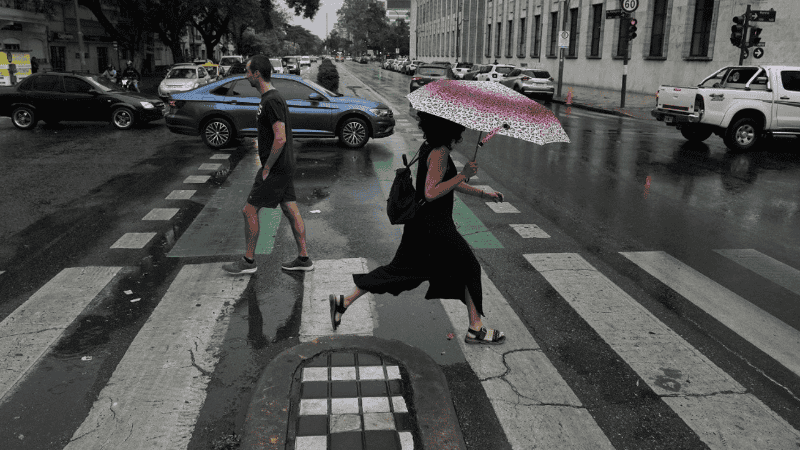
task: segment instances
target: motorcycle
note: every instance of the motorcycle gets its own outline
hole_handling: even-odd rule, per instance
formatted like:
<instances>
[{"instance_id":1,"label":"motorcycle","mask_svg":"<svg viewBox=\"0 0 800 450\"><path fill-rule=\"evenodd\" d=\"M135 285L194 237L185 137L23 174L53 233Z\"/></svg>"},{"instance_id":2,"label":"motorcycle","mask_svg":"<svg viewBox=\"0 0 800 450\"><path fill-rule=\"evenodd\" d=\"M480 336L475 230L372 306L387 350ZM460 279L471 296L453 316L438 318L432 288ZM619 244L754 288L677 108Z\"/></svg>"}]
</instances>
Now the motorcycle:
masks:
<instances>
[{"instance_id":1,"label":"motorcycle","mask_svg":"<svg viewBox=\"0 0 800 450\"><path fill-rule=\"evenodd\" d=\"M123 77L121 80L121 85L123 89L135 92L139 92L137 84L138 84L138 80L134 78Z\"/></svg>"}]
</instances>

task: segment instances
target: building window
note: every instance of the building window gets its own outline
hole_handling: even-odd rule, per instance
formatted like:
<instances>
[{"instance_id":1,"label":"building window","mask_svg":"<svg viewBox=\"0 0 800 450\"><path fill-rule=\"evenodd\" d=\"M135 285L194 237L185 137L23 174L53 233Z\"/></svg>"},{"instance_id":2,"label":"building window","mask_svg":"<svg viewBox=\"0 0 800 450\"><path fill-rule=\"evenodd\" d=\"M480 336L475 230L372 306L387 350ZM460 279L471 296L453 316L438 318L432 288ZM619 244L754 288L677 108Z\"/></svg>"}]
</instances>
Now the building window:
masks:
<instances>
[{"instance_id":1,"label":"building window","mask_svg":"<svg viewBox=\"0 0 800 450\"><path fill-rule=\"evenodd\" d=\"M4 46L5 50L21 50L21 48L20 44L5 43Z\"/></svg>"},{"instance_id":2,"label":"building window","mask_svg":"<svg viewBox=\"0 0 800 450\"><path fill-rule=\"evenodd\" d=\"M501 39L502 35L501 32L501 28L502 22L498 22L496 37L495 56L500 58L501 54Z\"/></svg>"},{"instance_id":3,"label":"building window","mask_svg":"<svg viewBox=\"0 0 800 450\"><path fill-rule=\"evenodd\" d=\"M658 57L663 56L663 45L665 38L666 22L667 4L667 0L655 0L653 10L653 24L651 36L649 56L653 56Z\"/></svg>"},{"instance_id":4,"label":"building window","mask_svg":"<svg viewBox=\"0 0 800 450\"><path fill-rule=\"evenodd\" d=\"M570 36L568 52L568 56L575 57L577 56L576 46L577 48L578 30L578 8L574 8L570 10Z\"/></svg>"},{"instance_id":5,"label":"building window","mask_svg":"<svg viewBox=\"0 0 800 450\"><path fill-rule=\"evenodd\" d=\"M526 30L525 26L526 24L526 18L520 18L520 31L518 49L518 53L519 57L524 57L525 52Z\"/></svg>"},{"instance_id":6,"label":"building window","mask_svg":"<svg viewBox=\"0 0 800 450\"><path fill-rule=\"evenodd\" d=\"M551 12L551 23L550 42L548 52L548 56L552 57L556 56L556 52L558 35L558 12Z\"/></svg>"},{"instance_id":7,"label":"building window","mask_svg":"<svg viewBox=\"0 0 800 450\"><path fill-rule=\"evenodd\" d=\"M513 20L509 20L508 23L508 34L506 50L506 57L511 57L512 55L513 30Z\"/></svg>"},{"instance_id":8,"label":"building window","mask_svg":"<svg viewBox=\"0 0 800 450\"><path fill-rule=\"evenodd\" d=\"M708 56L709 45L714 3L714 0L696 0L695 8L694 21L692 29L692 38L690 56Z\"/></svg>"},{"instance_id":9,"label":"building window","mask_svg":"<svg viewBox=\"0 0 800 450\"><path fill-rule=\"evenodd\" d=\"M491 24L487 24L487 32L486 34L487 38L485 56L489 57L490 56L491 46Z\"/></svg>"},{"instance_id":10,"label":"building window","mask_svg":"<svg viewBox=\"0 0 800 450\"><path fill-rule=\"evenodd\" d=\"M590 56L596 57L600 57L600 35L603 18L602 15L603 4L597 4L592 6L593 10L592 31L591 39Z\"/></svg>"},{"instance_id":11,"label":"building window","mask_svg":"<svg viewBox=\"0 0 800 450\"><path fill-rule=\"evenodd\" d=\"M534 18L534 27L532 39L533 39L532 51L531 56L536 58L540 58L541 38L541 15L535 15Z\"/></svg>"}]
</instances>

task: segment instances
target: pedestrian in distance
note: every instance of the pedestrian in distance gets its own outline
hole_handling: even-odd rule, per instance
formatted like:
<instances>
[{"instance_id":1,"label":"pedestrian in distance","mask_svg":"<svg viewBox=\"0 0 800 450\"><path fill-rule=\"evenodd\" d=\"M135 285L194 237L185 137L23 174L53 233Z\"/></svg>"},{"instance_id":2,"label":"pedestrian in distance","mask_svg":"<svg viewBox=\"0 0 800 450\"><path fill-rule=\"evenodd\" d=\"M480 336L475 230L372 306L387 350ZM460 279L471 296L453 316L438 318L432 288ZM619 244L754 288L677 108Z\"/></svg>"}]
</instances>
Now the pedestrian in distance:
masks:
<instances>
[{"instance_id":1,"label":"pedestrian in distance","mask_svg":"<svg viewBox=\"0 0 800 450\"><path fill-rule=\"evenodd\" d=\"M426 140L419 149L419 164L416 177L415 201L425 200L412 220L405 224L400 245L392 261L366 274L353 274L355 289L348 296L331 294L329 298L332 325L335 332L346 310L354 301L368 292L377 294L390 293L396 296L403 292L417 288L424 281L430 282L425 299L459 299L467 306L469 325L465 338L467 344L502 344L505 340L504 333L483 327L481 267L469 245L459 233L452 216L455 191L499 202L504 199L501 192L487 193L464 182L477 174L478 166L474 161L468 162L459 174L450 156L453 142L460 142L465 127L448 120L419 111L419 125Z\"/></svg>"},{"instance_id":2,"label":"pedestrian in distance","mask_svg":"<svg viewBox=\"0 0 800 450\"><path fill-rule=\"evenodd\" d=\"M224 265L223 269L232 274L254 273L258 270L254 254L259 234L259 211L262 207L275 208L279 205L291 225L299 256L293 260L282 264L281 269L295 271L309 271L314 269L313 261L308 257L304 222L297 206L293 177L296 165L289 112L285 100L271 83L272 66L268 58L262 55L257 55L250 58L246 66L246 77L252 86L258 89L261 95L261 100L257 113L258 138L254 141L262 166L256 175L253 186L242 211L245 221L246 252L244 256L233 263Z\"/></svg>"},{"instance_id":3,"label":"pedestrian in distance","mask_svg":"<svg viewBox=\"0 0 800 450\"><path fill-rule=\"evenodd\" d=\"M102 77L103 77L107 79L111 82L116 84L117 74L117 72L113 65L109 64L104 72L103 71Z\"/></svg>"}]
</instances>

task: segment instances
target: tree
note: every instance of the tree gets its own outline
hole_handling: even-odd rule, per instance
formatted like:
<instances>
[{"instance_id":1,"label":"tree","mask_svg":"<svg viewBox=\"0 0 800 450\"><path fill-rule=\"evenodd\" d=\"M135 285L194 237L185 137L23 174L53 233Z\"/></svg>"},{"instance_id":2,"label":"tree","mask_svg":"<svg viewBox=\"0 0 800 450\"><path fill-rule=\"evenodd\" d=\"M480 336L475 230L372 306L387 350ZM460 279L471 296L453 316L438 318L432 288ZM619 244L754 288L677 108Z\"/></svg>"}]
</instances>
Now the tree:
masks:
<instances>
[{"instance_id":1,"label":"tree","mask_svg":"<svg viewBox=\"0 0 800 450\"><path fill-rule=\"evenodd\" d=\"M174 62L183 62L185 59L182 46L182 38L185 34L187 25L189 25L198 7L197 0L184 0L180 1L168 0L149 0L150 6L148 13L149 30L158 34L160 40L171 49Z\"/></svg>"},{"instance_id":2,"label":"tree","mask_svg":"<svg viewBox=\"0 0 800 450\"><path fill-rule=\"evenodd\" d=\"M366 0L344 0L343 6L337 11L338 20L337 24L349 38L352 44L349 50L357 54L362 53L368 49L379 49L383 38L390 30L385 8L380 4Z\"/></svg>"},{"instance_id":3,"label":"tree","mask_svg":"<svg viewBox=\"0 0 800 450\"><path fill-rule=\"evenodd\" d=\"M118 7L119 12L110 18L106 16L103 5L109 3L105 0L78 0L78 4L87 8L92 12L106 32L118 43L119 47L132 55L136 67L140 67L141 54L145 33L149 31L148 20L148 1L134 0L114 0L114 4Z\"/></svg>"}]
</instances>

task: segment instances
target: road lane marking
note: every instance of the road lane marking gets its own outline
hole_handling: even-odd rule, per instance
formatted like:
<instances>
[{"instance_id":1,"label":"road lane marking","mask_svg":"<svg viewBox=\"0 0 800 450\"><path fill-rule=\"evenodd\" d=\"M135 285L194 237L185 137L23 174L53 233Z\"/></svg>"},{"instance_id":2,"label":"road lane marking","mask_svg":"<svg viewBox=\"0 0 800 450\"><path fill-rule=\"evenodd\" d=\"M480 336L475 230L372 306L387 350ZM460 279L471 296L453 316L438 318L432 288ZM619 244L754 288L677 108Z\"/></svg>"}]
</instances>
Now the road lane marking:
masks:
<instances>
[{"instance_id":1,"label":"road lane marking","mask_svg":"<svg viewBox=\"0 0 800 450\"><path fill-rule=\"evenodd\" d=\"M200 167L196 170L205 171L215 171L219 170L222 166L222 164L218 163L204 163L200 165Z\"/></svg>"},{"instance_id":2,"label":"road lane marking","mask_svg":"<svg viewBox=\"0 0 800 450\"><path fill-rule=\"evenodd\" d=\"M487 206L491 209L496 213L520 213L520 211L508 202L504 202L498 203L493 201L489 202L485 202Z\"/></svg>"},{"instance_id":3,"label":"road lane marking","mask_svg":"<svg viewBox=\"0 0 800 450\"><path fill-rule=\"evenodd\" d=\"M304 293L299 338L301 342L308 342L320 337L331 335L349 335L372 336L374 328L374 321L377 316L373 295L368 293L350 306L347 311L346 317L334 333L330 318L329 295L349 295L352 291L354 286L352 274L365 273L370 272L365 258L349 258L336 260L314 260L315 269L304 274Z\"/></svg>"},{"instance_id":4,"label":"road lane marking","mask_svg":"<svg viewBox=\"0 0 800 450\"><path fill-rule=\"evenodd\" d=\"M740 265L777 284L796 294L800 295L800 271L790 266L768 256L754 249L715 249L714 251L719 254L726 257Z\"/></svg>"},{"instance_id":5,"label":"road lane marking","mask_svg":"<svg viewBox=\"0 0 800 450\"><path fill-rule=\"evenodd\" d=\"M572 253L524 254L529 262L566 301L595 331L690 428L711 448L794 448L800 444L800 434L723 371L577 254ZM642 260L639 254L633 252L630 257Z\"/></svg>"},{"instance_id":6,"label":"road lane marking","mask_svg":"<svg viewBox=\"0 0 800 450\"><path fill-rule=\"evenodd\" d=\"M230 158L230 154L215 154L211 156L210 159L228 159Z\"/></svg>"},{"instance_id":7,"label":"road lane marking","mask_svg":"<svg viewBox=\"0 0 800 450\"><path fill-rule=\"evenodd\" d=\"M113 449L117 450L162 449L174 449L187 448L206 395L206 389L219 358L219 349L228 328L230 314L248 284L249 276L232 276L224 272L219 263L184 266L131 344L106 385L100 393L87 417L72 437L65 450Z\"/></svg>"},{"instance_id":8,"label":"road lane marking","mask_svg":"<svg viewBox=\"0 0 800 450\"><path fill-rule=\"evenodd\" d=\"M516 231L522 238L550 238L550 235L536 225L534 224L510 224L510 227Z\"/></svg>"},{"instance_id":9,"label":"road lane marking","mask_svg":"<svg viewBox=\"0 0 800 450\"><path fill-rule=\"evenodd\" d=\"M664 284L688 300L796 374L800 376L800 355L797 351L800 347L800 332L697 271L664 252L654 251L652 252L621 252L621 254Z\"/></svg>"},{"instance_id":10,"label":"road lane marking","mask_svg":"<svg viewBox=\"0 0 800 450\"><path fill-rule=\"evenodd\" d=\"M179 212L179 208L153 208L147 215L142 218L142 220L150 221L169 220L176 214Z\"/></svg>"},{"instance_id":11,"label":"road lane marking","mask_svg":"<svg viewBox=\"0 0 800 450\"><path fill-rule=\"evenodd\" d=\"M164 199L171 200L187 200L191 198L197 191L195 190L174 190Z\"/></svg>"},{"instance_id":12,"label":"road lane marking","mask_svg":"<svg viewBox=\"0 0 800 450\"><path fill-rule=\"evenodd\" d=\"M122 267L92 267L68 268L61 271L0 323L0 358L3 362L3 370L0 370L0 402L13 387L28 373L31 368L58 340L65 330L98 295L120 271Z\"/></svg>"},{"instance_id":13,"label":"road lane marking","mask_svg":"<svg viewBox=\"0 0 800 450\"><path fill-rule=\"evenodd\" d=\"M186 178L183 182L183 183L188 184L200 184L204 183L210 179L210 176L204 175L191 175Z\"/></svg>"},{"instance_id":14,"label":"road lane marking","mask_svg":"<svg viewBox=\"0 0 800 450\"><path fill-rule=\"evenodd\" d=\"M612 445L595 421L543 352L524 324L482 269L483 307L487 320L487 327L499 329L507 335L506 343L498 346L468 345L463 341L468 325L464 304L457 300L440 300L456 333L459 345L467 361L480 380L512 447L516 449L528 448L613 449Z\"/></svg>"},{"instance_id":15,"label":"road lane marking","mask_svg":"<svg viewBox=\"0 0 800 450\"><path fill-rule=\"evenodd\" d=\"M110 248L129 249L142 249L152 238L156 236L156 232L144 232L142 233L126 233L115 242Z\"/></svg>"}]
</instances>

